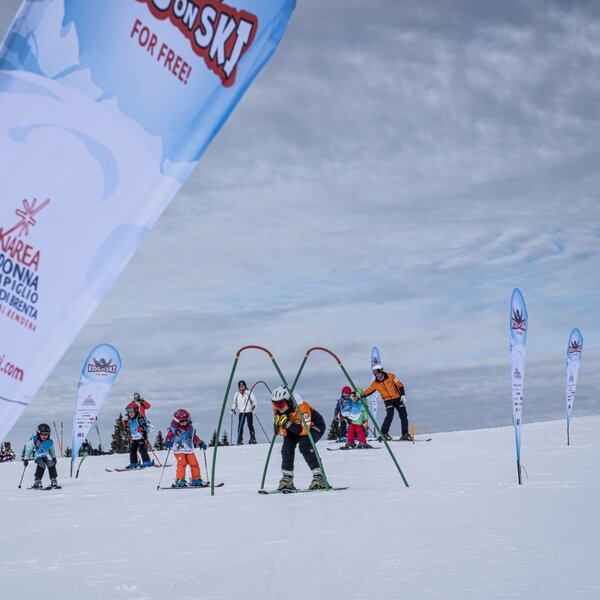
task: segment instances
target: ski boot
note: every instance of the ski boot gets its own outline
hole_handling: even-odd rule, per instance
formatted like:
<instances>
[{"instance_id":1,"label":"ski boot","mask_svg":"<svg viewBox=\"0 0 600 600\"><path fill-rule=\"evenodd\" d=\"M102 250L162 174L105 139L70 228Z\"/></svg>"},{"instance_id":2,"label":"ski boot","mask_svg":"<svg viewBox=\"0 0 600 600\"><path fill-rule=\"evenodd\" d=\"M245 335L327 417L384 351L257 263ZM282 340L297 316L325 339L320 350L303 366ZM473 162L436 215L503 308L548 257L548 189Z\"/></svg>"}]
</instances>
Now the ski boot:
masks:
<instances>
[{"instance_id":1,"label":"ski boot","mask_svg":"<svg viewBox=\"0 0 600 600\"><path fill-rule=\"evenodd\" d=\"M409 434L411 433L406 433L402 434L400 439L404 441L412 441L412 436Z\"/></svg>"},{"instance_id":2,"label":"ski boot","mask_svg":"<svg viewBox=\"0 0 600 600\"><path fill-rule=\"evenodd\" d=\"M340 442L338 443L345 443L347 442L347 438L344 436L342 437L340 437L338 441Z\"/></svg>"},{"instance_id":3,"label":"ski boot","mask_svg":"<svg viewBox=\"0 0 600 600\"><path fill-rule=\"evenodd\" d=\"M343 450L349 450L354 449L357 447L356 444L348 442L341 446L340 445L340 449Z\"/></svg>"},{"instance_id":4,"label":"ski boot","mask_svg":"<svg viewBox=\"0 0 600 600\"><path fill-rule=\"evenodd\" d=\"M296 489L293 482L293 474L284 473L279 483L278 488L279 491L286 490L292 490Z\"/></svg>"},{"instance_id":5,"label":"ski boot","mask_svg":"<svg viewBox=\"0 0 600 600\"><path fill-rule=\"evenodd\" d=\"M187 483L185 479L179 479L175 481L174 487L187 487Z\"/></svg>"},{"instance_id":6,"label":"ski boot","mask_svg":"<svg viewBox=\"0 0 600 600\"><path fill-rule=\"evenodd\" d=\"M323 476L321 472L313 473L313 478L311 482L308 487L309 490L326 489L325 481Z\"/></svg>"},{"instance_id":7,"label":"ski boot","mask_svg":"<svg viewBox=\"0 0 600 600\"><path fill-rule=\"evenodd\" d=\"M254 434L252 434L250 438L248 443L251 444L257 444L257 442Z\"/></svg>"},{"instance_id":8,"label":"ski boot","mask_svg":"<svg viewBox=\"0 0 600 600\"><path fill-rule=\"evenodd\" d=\"M363 449L369 448L373 447L366 443L359 442L356 447L358 449Z\"/></svg>"},{"instance_id":9,"label":"ski boot","mask_svg":"<svg viewBox=\"0 0 600 600\"><path fill-rule=\"evenodd\" d=\"M37 479L33 482L32 489L40 489L43 487L42 484L41 480Z\"/></svg>"},{"instance_id":10,"label":"ski boot","mask_svg":"<svg viewBox=\"0 0 600 600\"><path fill-rule=\"evenodd\" d=\"M206 487L206 485L202 479L200 478L191 480L189 485L193 487Z\"/></svg>"},{"instance_id":11,"label":"ski boot","mask_svg":"<svg viewBox=\"0 0 600 600\"><path fill-rule=\"evenodd\" d=\"M154 465L153 461L149 460L145 461L141 464L142 469L143 468L145 468L154 466Z\"/></svg>"},{"instance_id":12,"label":"ski boot","mask_svg":"<svg viewBox=\"0 0 600 600\"><path fill-rule=\"evenodd\" d=\"M383 436L379 436L377 439L380 443L384 439L387 441L391 441L392 439L392 438L389 434L385 433L384 432Z\"/></svg>"},{"instance_id":13,"label":"ski boot","mask_svg":"<svg viewBox=\"0 0 600 600\"><path fill-rule=\"evenodd\" d=\"M58 488L59 488L56 477L55 479L51 479L50 486L50 487L55 489Z\"/></svg>"},{"instance_id":14,"label":"ski boot","mask_svg":"<svg viewBox=\"0 0 600 600\"><path fill-rule=\"evenodd\" d=\"M124 468L129 469L136 469L140 467L140 464L138 463L131 463L126 467Z\"/></svg>"}]
</instances>

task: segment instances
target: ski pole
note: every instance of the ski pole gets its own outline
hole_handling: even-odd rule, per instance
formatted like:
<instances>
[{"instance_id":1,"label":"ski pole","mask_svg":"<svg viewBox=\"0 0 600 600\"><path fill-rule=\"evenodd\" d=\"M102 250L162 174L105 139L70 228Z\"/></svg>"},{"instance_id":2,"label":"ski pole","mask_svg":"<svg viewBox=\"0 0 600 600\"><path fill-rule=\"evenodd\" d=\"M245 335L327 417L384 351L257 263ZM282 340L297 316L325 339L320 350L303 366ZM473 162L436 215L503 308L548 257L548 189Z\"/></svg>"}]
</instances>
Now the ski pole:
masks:
<instances>
[{"instance_id":1,"label":"ski pole","mask_svg":"<svg viewBox=\"0 0 600 600\"><path fill-rule=\"evenodd\" d=\"M233 432L233 413L231 413L230 430L230 432ZM218 443L218 440L217 441Z\"/></svg>"},{"instance_id":2,"label":"ski pole","mask_svg":"<svg viewBox=\"0 0 600 600\"><path fill-rule=\"evenodd\" d=\"M160 489L160 488L164 474L164 473L168 460L171 450L171 448L169 448L168 451L162 470L161 475L159 482L159 483L157 486L157 490Z\"/></svg>"},{"instance_id":3,"label":"ski pole","mask_svg":"<svg viewBox=\"0 0 600 600\"><path fill-rule=\"evenodd\" d=\"M158 466L163 466L159 459L155 453L148 439L145 440L145 441L148 448L151 451L155 458L158 463Z\"/></svg>"},{"instance_id":4,"label":"ski pole","mask_svg":"<svg viewBox=\"0 0 600 600\"><path fill-rule=\"evenodd\" d=\"M206 451L207 450L203 449L204 460L205 464L205 472L208 477L208 471L206 455ZM208 486L208 481L206 483Z\"/></svg>"},{"instance_id":5,"label":"ski pole","mask_svg":"<svg viewBox=\"0 0 600 600\"><path fill-rule=\"evenodd\" d=\"M24 465L24 467L19 484L18 485L19 490L21 487L25 472L26 469L28 465L28 463Z\"/></svg>"},{"instance_id":6,"label":"ski pole","mask_svg":"<svg viewBox=\"0 0 600 600\"><path fill-rule=\"evenodd\" d=\"M268 436L257 415L256 414L254 415L266 438L268 442L271 442L271 440Z\"/></svg>"}]
</instances>

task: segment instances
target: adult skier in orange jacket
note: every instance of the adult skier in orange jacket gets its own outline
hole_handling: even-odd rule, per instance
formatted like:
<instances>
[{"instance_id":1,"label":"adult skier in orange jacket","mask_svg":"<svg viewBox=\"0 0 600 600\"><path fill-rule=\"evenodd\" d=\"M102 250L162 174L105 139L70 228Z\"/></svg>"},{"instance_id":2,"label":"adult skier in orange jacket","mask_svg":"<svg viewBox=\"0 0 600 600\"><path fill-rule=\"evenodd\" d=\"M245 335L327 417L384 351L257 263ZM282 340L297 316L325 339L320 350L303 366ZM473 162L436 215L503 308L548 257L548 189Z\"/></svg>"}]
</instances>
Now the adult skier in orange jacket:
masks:
<instances>
[{"instance_id":1,"label":"adult skier in orange jacket","mask_svg":"<svg viewBox=\"0 0 600 600\"><path fill-rule=\"evenodd\" d=\"M406 440L412 439L409 433L409 425L405 401L405 392L403 383L391 372L385 372L380 364L373 365L373 373L375 378L371 385L365 389L364 395L369 396L375 392L379 392L386 408L386 415L381 428L382 433L386 440L390 440L389 430L394 416L394 408L398 412L401 422L401 439Z\"/></svg>"}]
</instances>

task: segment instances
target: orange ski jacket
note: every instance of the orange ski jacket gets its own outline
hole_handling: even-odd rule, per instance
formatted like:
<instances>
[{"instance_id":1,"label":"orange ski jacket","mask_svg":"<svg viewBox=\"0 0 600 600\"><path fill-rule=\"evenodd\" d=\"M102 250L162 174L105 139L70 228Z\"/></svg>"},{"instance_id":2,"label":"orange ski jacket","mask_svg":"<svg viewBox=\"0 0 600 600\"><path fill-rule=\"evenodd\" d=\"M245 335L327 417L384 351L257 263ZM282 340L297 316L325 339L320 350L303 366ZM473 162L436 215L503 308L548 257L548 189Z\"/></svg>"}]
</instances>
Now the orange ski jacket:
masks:
<instances>
[{"instance_id":1,"label":"orange ski jacket","mask_svg":"<svg viewBox=\"0 0 600 600\"><path fill-rule=\"evenodd\" d=\"M376 378L364 392L365 396L369 396L375 392L379 392L383 401L389 401L405 395L404 386L402 382L391 372L384 372L384 378L379 382Z\"/></svg>"}]
</instances>

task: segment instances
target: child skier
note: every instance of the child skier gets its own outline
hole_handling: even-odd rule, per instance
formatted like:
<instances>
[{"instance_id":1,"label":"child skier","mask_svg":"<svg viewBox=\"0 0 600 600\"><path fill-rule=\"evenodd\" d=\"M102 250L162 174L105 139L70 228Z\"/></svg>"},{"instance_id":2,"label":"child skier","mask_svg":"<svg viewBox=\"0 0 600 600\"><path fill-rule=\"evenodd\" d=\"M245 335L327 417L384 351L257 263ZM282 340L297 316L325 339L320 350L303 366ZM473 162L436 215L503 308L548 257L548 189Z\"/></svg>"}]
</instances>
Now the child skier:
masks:
<instances>
[{"instance_id":1,"label":"child skier","mask_svg":"<svg viewBox=\"0 0 600 600\"><path fill-rule=\"evenodd\" d=\"M186 466L190 465L191 473L191 480L189 485L195 487L202 487L208 485L201 479L201 473L199 464L194 452L194 448L200 448L205 451L207 446L197 435L188 411L184 409L175 410L174 416L165 439L165 446L168 448L173 448L173 452L177 461L176 478L175 487L185 487L188 485L185 479Z\"/></svg>"},{"instance_id":2,"label":"child skier","mask_svg":"<svg viewBox=\"0 0 600 600\"><path fill-rule=\"evenodd\" d=\"M367 442L365 434L365 425L368 421L368 412L366 404L366 400L362 397L364 393L362 389L358 388L351 393L351 403L346 405L342 414L346 419L349 424L347 437L348 439L347 443L340 448L344 449L356 449L373 448ZM355 444L355 437L358 437L358 444Z\"/></svg>"},{"instance_id":3,"label":"child skier","mask_svg":"<svg viewBox=\"0 0 600 600\"><path fill-rule=\"evenodd\" d=\"M147 451L148 439L148 428L146 419L140 414L139 405L134 400L126 406L126 418L123 419L123 425L129 428L130 448L130 464L126 467L127 469L142 468L153 466ZM138 460L138 450L141 456L142 460L141 466Z\"/></svg>"},{"instance_id":4,"label":"child skier","mask_svg":"<svg viewBox=\"0 0 600 600\"><path fill-rule=\"evenodd\" d=\"M350 396L352 391L349 386L344 386L341 391L341 395L336 402L336 406L334 412L334 419L338 421L339 425L339 436L338 441L344 444L347 440L347 422L342 413L345 406L347 406L351 401Z\"/></svg>"},{"instance_id":5,"label":"child skier","mask_svg":"<svg viewBox=\"0 0 600 600\"><path fill-rule=\"evenodd\" d=\"M278 490L294 489L294 462L296 445L312 472L313 478L308 489L322 489L326 487L323 475L306 430L291 398L289 390L282 385L273 390L271 397L274 413L274 432L284 438L282 446L282 478L279 483ZM302 400L299 394L295 394L296 398L299 402L298 407L302 414L315 444L322 436L325 430L325 423L323 417L311 406Z\"/></svg>"},{"instance_id":6,"label":"child skier","mask_svg":"<svg viewBox=\"0 0 600 600\"><path fill-rule=\"evenodd\" d=\"M60 488L57 483L56 457L53 440L50 437L50 426L42 422L38 427L35 435L27 442L23 456L23 463L26 468L30 460L34 460L37 466L34 477L33 489L42 489L42 478L47 466L50 479L50 488Z\"/></svg>"}]
</instances>

